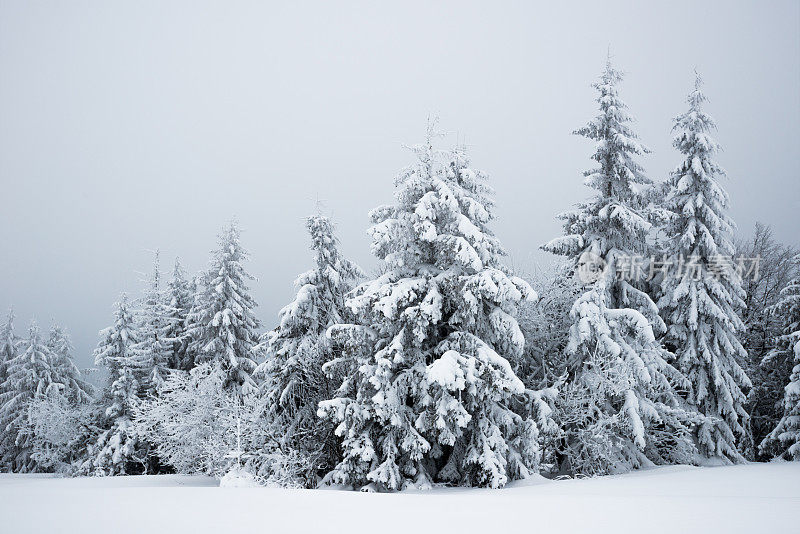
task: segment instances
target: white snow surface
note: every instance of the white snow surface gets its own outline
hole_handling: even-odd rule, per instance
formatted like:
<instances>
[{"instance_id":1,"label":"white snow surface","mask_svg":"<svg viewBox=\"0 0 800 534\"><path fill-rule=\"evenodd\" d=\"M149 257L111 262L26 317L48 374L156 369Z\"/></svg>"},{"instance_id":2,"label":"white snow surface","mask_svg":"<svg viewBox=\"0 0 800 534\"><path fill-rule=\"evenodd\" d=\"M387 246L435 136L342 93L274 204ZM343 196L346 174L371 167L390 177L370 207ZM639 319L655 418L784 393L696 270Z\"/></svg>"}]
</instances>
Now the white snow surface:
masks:
<instances>
[{"instance_id":1,"label":"white snow surface","mask_svg":"<svg viewBox=\"0 0 800 534\"><path fill-rule=\"evenodd\" d=\"M579 480L548 481L538 476L498 490L458 488L385 494L332 490L294 490L270 488L225 488L212 478L174 475L89 478L55 478L51 476L0 474L0 533L163 533L316 532L332 533L345 532L590 532L685 533L704 532L794 532L797 528L797 512L800 508L800 461L720 467L660 467L622 475Z\"/></svg>"}]
</instances>

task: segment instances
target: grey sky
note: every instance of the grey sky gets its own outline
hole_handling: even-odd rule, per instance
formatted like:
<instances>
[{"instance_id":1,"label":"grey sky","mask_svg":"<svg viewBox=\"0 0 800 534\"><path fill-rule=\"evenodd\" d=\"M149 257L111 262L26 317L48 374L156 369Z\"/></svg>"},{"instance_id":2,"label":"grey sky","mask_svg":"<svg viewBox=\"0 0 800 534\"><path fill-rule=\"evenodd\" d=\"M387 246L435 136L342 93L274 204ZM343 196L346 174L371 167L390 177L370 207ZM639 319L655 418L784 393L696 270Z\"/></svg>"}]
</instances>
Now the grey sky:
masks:
<instances>
[{"instance_id":1,"label":"grey sky","mask_svg":"<svg viewBox=\"0 0 800 534\"><path fill-rule=\"evenodd\" d=\"M0 307L16 306L20 331L34 315L46 326L52 318L66 325L75 340L79 365L89 365L98 330L110 323L111 305L121 291L139 291L141 272L149 271L152 249L161 248L166 270L176 254L194 271L203 268L221 225L235 214L243 224L260 316L269 326L293 292L292 279L311 264L302 217L313 212L318 198L337 223L344 252L367 268L375 265L369 254L367 210L392 200L392 176L412 158L400 145L421 141L428 112L439 113L442 127L470 144L473 164L490 172L498 203L495 229L518 268L527 270L549 258L535 248L561 232L554 216L588 195L579 173L589 167L592 144L569 133L597 113L591 83L600 72L609 44L618 65L628 73L622 93L638 120L637 131L655 153L641 160L652 178L661 181L680 160L670 145L671 118L682 111L695 66L705 76L710 112L718 122L733 216L745 234L758 219L774 226L777 239L797 244L800 154L800 2L639 2L485 3L447 2L356 3L178 2L2 2L0 11Z\"/></svg>"}]
</instances>

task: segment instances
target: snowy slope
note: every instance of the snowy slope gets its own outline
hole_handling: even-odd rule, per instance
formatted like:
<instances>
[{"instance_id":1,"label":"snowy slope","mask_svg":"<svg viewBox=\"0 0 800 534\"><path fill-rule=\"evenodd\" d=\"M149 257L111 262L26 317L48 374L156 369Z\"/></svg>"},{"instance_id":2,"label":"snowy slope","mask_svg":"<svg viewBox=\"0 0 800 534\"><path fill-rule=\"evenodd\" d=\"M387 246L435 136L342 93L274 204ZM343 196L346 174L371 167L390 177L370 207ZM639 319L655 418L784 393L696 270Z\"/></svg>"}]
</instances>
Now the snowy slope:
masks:
<instances>
[{"instance_id":1,"label":"snowy slope","mask_svg":"<svg viewBox=\"0 0 800 534\"><path fill-rule=\"evenodd\" d=\"M612 477L562 481L530 480L499 490L463 489L439 489L424 493L370 494L331 490L290 490L259 488L218 488L216 480L204 477L163 476L57 479L42 475L0 475L0 533L128 533L151 532L187 533L288 532L420 532L671 532L798 532L800 503L800 463L774 463L711 468L665 467Z\"/></svg>"}]
</instances>

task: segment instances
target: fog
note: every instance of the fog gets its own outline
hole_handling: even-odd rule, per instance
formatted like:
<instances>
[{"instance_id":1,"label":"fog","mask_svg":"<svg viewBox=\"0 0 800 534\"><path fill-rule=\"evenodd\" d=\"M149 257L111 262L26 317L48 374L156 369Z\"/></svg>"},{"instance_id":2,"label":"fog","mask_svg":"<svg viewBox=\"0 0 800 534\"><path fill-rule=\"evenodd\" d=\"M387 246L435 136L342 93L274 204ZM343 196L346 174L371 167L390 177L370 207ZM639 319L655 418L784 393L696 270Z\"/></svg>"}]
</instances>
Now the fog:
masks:
<instances>
[{"instance_id":1,"label":"fog","mask_svg":"<svg viewBox=\"0 0 800 534\"><path fill-rule=\"evenodd\" d=\"M113 303L122 291L138 293L157 247L166 271L176 255L194 272L204 267L221 226L235 215L241 223L261 319L271 328L278 310L293 296L293 279L312 264L303 218L319 209L335 218L344 253L369 270L375 267L366 233L368 209L392 201L394 175L413 158L403 146L423 140L427 115L437 114L450 143L466 141L475 166L490 172L497 197L495 231L509 251L509 263L526 273L553 260L536 248L562 231L555 215L590 195L579 174L591 166L592 143L570 133L597 113L591 83L600 73L608 50L627 75L622 94L638 120L634 128L654 153L641 160L651 178L662 181L681 159L671 146L671 118L684 110L695 67L704 75L709 113L716 119L734 218L745 236L757 220L773 225L777 239L798 245L800 96L800 4L796 2L666 2L653 6L632 2L595 2L585 6L525 3L415 2L389 3L145 2L51 2L0 2L0 308L15 307L19 335L34 315L45 328L53 319L65 325L73 336L79 366L89 366L98 331L110 323Z\"/></svg>"}]
</instances>

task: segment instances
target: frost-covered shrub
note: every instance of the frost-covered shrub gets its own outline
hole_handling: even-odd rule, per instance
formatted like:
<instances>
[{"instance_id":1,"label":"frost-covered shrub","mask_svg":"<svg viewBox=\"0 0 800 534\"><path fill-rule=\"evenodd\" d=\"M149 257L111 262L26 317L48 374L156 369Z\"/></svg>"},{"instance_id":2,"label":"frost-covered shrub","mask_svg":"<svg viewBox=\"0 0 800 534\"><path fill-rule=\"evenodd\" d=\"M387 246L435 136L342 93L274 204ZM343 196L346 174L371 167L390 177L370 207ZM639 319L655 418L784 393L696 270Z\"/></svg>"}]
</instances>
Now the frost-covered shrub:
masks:
<instances>
[{"instance_id":1,"label":"frost-covered shrub","mask_svg":"<svg viewBox=\"0 0 800 534\"><path fill-rule=\"evenodd\" d=\"M536 389L553 386L567 371L567 359L564 351L569 340L569 333L572 322L570 318L570 309L582 290L568 266L557 264L552 269L539 272L531 278L531 284L539 296L539 300L522 302L520 306L518 322L525 338L525 356L515 372L529 388Z\"/></svg>"},{"instance_id":2,"label":"frost-covered shrub","mask_svg":"<svg viewBox=\"0 0 800 534\"><path fill-rule=\"evenodd\" d=\"M309 461L293 452L284 452L266 420L262 417L265 407L257 395L241 395L225 387L229 379L228 371L217 367L209 362L197 366L189 372L173 371L168 375L157 395L143 400L134 408L134 432L137 437L153 445L155 454L179 473L192 474L200 473L221 477L233 469L244 469L263 483L272 483L282 485L301 485L309 469Z\"/></svg>"},{"instance_id":3,"label":"frost-covered shrub","mask_svg":"<svg viewBox=\"0 0 800 534\"><path fill-rule=\"evenodd\" d=\"M179 473L201 473L220 476L227 471L231 463L229 455L237 446L237 421L240 429L239 440L244 435L245 445L250 443L250 426L246 423L256 418L255 408L250 403L236 401L240 397L223 390L227 375L207 363L196 367L189 372L171 372L160 387L158 395L141 401L134 409L135 432L137 436L154 445L156 455Z\"/></svg>"},{"instance_id":4,"label":"frost-covered shrub","mask_svg":"<svg viewBox=\"0 0 800 534\"><path fill-rule=\"evenodd\" d=\"M61 393L53 396L36 398L28 404L28 431L32 436L32 449L31 456L39 470L67 474L73 473L88 453L89 446L96 440L99 431L94 425L95 407L88 403L77 403Z\"/></svg>"},{"instance_id":5,"label":"frost-covered shrub","mask_svg":"<svg viewBox=\"0 0 800 534\"><path fill-rule=\"evenodd\" d=\"M571 382L561 386L555 404L553 418L559 425L561 431L554 445L557 459L565 459L563 464L556 466L561 474L591 476L613 473L619 470L628 470L627 462L621 462L620 449L624 444L619 437L622 433L620 418L617 414L607 416L603 407L606 397L585 384L577 382Z\"/></svg>"},{"instance_id":6,"label":"frost-covered shrub","mask_svg":"<svg viewBox=\"0 0 800 534\"><path fill-rule=\"evenodd\" d=\"M580 379L559 385L559 394L555 397L553 418L559 429L558 438L551 441L556 451L556 456L565 461L559 467L560 473L582 476L592 476L625 472L633 468L661 464L690 464L696 462L696 450L693 443L686 413L682 409L659 405L657 413L644 405L636 406L637 398L630 392L637 389L636 370L628 365L611 364L603 357L590 357L585 363L586 368ZM637 418L634 411L637 407L643 414L658 415L658 419L651 419L647 415ZM634 441L628 436L640 436L644 440Z\"/></svg>"}]
</instances>

